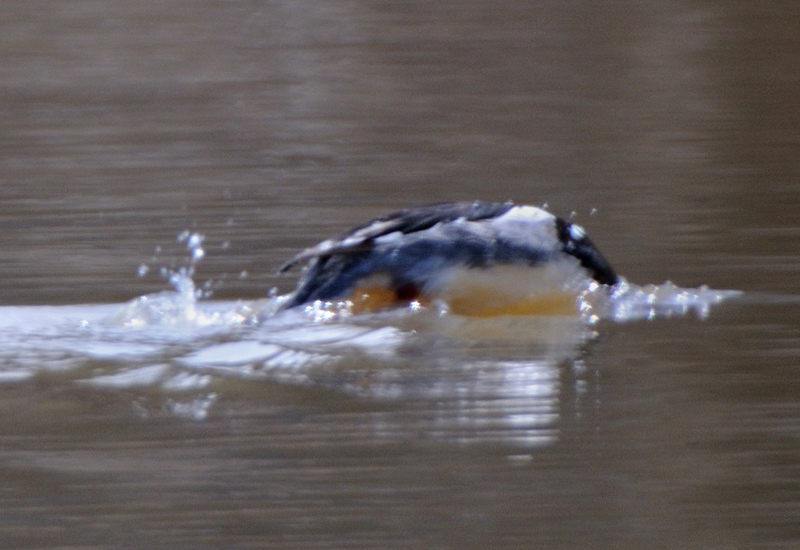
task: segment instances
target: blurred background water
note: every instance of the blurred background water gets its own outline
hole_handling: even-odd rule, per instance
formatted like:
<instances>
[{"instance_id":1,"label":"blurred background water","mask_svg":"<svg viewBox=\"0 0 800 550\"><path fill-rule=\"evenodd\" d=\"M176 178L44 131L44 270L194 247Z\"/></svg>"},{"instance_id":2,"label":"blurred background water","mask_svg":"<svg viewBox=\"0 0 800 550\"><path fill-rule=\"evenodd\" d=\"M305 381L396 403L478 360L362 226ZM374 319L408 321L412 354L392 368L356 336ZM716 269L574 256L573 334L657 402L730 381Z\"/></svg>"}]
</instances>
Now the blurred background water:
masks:
<instances>
[{"instance_id":1,"label":"blurred background water","mask_svg":"<svg viewBox=\"0 0 800 550\"><path fill-rule=\"evenodd\" d=\"M68 0L6 3L0 25L0 317L5 343L0 405L0 541L6 548L796 548L800 542L800 311L797 207L800 196L800 8L791 2L449 2ZM297 250L388 210L437 201L475 199L542 204L583 224L618 271L634 282L739 289L745 297L719 306L705 321L692 316L592 327L593 335L542 347L530 334L563 333L562 327L490 327L506 337L502 343L468 345L470 328L438 327L395 352L393 333L298 380L224 377L196 378L188 392L86 380L139 368L178 385L189 375L174 366L218 363L233 343L262 358L293 334L288 328L270 340L215 333L166 334L155 351L124 331L90 349L62 323L110 315L121 303L169 287L159 271L186 264L187 250L175 237L185 231L203 233L205 256L194 277L199 286L209 280L215 301L256 300L293 288L294 279L275 277L276 268ZM328 357L333 351L322 345L307 357Z\"/></svg>"}]
</instances>

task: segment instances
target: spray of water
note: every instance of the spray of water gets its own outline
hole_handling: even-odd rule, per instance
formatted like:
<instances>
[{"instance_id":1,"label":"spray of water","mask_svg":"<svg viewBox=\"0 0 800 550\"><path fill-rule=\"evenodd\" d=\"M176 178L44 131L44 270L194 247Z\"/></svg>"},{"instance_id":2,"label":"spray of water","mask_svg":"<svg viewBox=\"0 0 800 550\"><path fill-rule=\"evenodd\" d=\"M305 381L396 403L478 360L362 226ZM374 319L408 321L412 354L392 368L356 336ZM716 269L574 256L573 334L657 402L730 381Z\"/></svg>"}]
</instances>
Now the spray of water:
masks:
<instances>
[{"instance_id":1,"label":"spray of water","mask_svg":"<svg viewBox=\"0 0 800 550\"><path fill-rule=\"evenodd\" d=\"M227 309L200 307L200 301L209 299L212 295L212 282L205 283L202 288L198 288L194 281L198 265L207 256L204 246L205 236L201 233L185 230L176 236L176 242L184 246L189 255L184 260L184 265L173 267L161 266L158 271L159 275L168 281L174 290L140 296L127 304L110 322L133 328L141 328L154 325L192 327L225 326L248 324L255 324L256 314L249 305L238 303ZM137 270L137 276L142 277L152 271L148 265L142 263ZM152 261L157 260L162 251L162 247L157 247Z\"/></svg>"}]
</instances>

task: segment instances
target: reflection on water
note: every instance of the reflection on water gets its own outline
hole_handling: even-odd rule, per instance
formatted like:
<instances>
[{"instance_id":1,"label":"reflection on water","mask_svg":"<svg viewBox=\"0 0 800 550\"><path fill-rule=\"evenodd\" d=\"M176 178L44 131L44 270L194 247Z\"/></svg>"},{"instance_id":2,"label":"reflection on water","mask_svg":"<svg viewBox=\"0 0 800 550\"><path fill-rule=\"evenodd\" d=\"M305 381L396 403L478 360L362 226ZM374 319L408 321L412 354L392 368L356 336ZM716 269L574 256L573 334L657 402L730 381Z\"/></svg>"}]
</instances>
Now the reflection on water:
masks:
<instances>
[{"instance_id":1,"label":"reflection on water","mask_svg":"<svg viewBox=\"0 0 800 550\"><path fill-rule=\"evenodd\" d=\"M355 541L371 535L372 505L393 511L395 521L417 523L419 498L449 515L455 502L479 515L485 505L505 509L500 494L515 494L513 478L536 464L550 464L583 438L591 447L613 436L595 437L598 408L610 397L591 362L592 352L613 325L587 317L502 317L494 319L472 319L430 311L403 310L353 316L346 309L322 319L312 308L272 313L279 298L247 303L201 300L184 271L169 277L178 290L140 297L124 305L0 307L4 393L0 405L8 476L14 479L9 493L52 494L51 484L61 485L60 496L82 515L97 505L95 499L118 502L100 513L100 523L116 523L116 515L139 514L156 532L187 540L156 521L153 511L172 501L188 512L171 514L171 521L186 522L193 514L219 529L233 512L236 527L234 541L252 529L263 536L264 521L307 541L328 532L324 525ZM635 327L641 311L677 314L671 302L686 295L711 297L701 311L724 296L708 290L646 293L629 285L616 300L643 300L641 307L623 306L616 312L636 312L629 321ZM604 482L587 478L570 505L591 511L590 500L603 498L609 506L625 495L605 493ZM533 478L534 494L523 490L518 496L559 495L575 481L556 468L553 477ZM212 503L221 485L260 510L254 515L217 509ZM8 531L28 540L52 540L44 534L31 535L27 513ZM484 491L479 478L505 476L496 495L476 496L463 491ZM534 506L532 502L502 512L515 529ZM596 467L602 467L605 442L592 452ZM135 500L132 509L113 498L118 491ZM26 411L24 424L10 422L14 409ZM39 435L21 446L11 444L29 432ZM76 492L82 484L94 487L86 498ZM36 396L36 409L22 403L26 395ZM95 536L104 536L103 526L90 527ZM69 525L59 524L55 531L68 532ZM144 539L128 534L139 545Z\"/></svg>"},{"instance_id":2,"label":"reflection on water","mask_svg":"<svg viewBox=\"0 0 800 550\"><path fill-rule=\"evenodd\" d=\"M122 306L4 307L0 331L4 363L0 379L18 383L55 370L65 381L100 390L165 391L167 409L176 415L202 421L213 409L225 380L279 383L323 389L355 397L389 401L426 403L432 417L428 426L415 423L416 432L461 443L499 441L525 448L555 441L561 407L563 370L582 372L580 357L597 334L596 325L605 319L624 322L696 312L706 318L710 307L737 292L681 289L671 285L640 287L624 282L611 294L593 282L575 298L580 316L501 316L494 318L470 318L448 313L445 305L430 310L418 307L354 315L347 304L318 303L285 311L278 310L283 296L252 302L201 301L205 293L191 279L204 255L202 234L180 234L178 241L187 243L188 264L164 275L176 289L142 296ZM149 415L136 397L134 413Z\"/></svg>"}]
</instances>

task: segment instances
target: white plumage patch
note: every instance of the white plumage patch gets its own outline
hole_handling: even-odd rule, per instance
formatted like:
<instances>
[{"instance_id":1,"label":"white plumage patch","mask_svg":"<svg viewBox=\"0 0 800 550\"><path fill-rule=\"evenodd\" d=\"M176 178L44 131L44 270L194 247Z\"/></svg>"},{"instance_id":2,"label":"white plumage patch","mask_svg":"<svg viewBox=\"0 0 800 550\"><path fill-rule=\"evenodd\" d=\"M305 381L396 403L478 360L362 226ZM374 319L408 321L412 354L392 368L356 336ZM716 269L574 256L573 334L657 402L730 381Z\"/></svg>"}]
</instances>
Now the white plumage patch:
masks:
<instances>
[{"instance_id":1,"label":"white plumage patch","mask_svg":"<svg viewBox=\"0 0 800 550\"><path fill-rule=\"evenodd\" d=\"M585 230L580 226L576 224L572 224L569 229L570 236L573 240L578 241L585 238L586 234Z\"/></svg>"},{"instance_id":2,"label":"white plumage patch","mask_svg":"<svg viewBox=\"0 0 800 550\"><path fill-rule=\"evenodd\" d=\"M540 208L526 205L511 207L507 212L499 216L492 221L495 223L501 224L512 221L534 224L548 221L552 223L556 219L554 215Z\"/></svg>"},{"instance_id":3,"label":"white plumage patch","mask_svg":"<svg viewBox=\"0 0 800 550\"><path fill-rule=\"evenodd\" d=\"M528 206L518 206L512 208L504 214L493 219L489 223L498 236L510 242L516 243L523 248L541 250L555 250L560 247L555 225L555 216L546 211L536 207Z\"/></svg>"}]
</instances>

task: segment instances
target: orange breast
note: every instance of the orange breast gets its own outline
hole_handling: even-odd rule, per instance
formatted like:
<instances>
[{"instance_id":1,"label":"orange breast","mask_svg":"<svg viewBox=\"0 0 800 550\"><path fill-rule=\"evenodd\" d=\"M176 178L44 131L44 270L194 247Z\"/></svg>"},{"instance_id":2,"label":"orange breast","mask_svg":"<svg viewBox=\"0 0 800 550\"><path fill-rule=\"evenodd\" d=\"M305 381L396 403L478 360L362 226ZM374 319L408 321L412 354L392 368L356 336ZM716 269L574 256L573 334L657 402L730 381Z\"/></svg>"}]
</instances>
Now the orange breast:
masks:
<instances>
[{"instance_id":1,"label":"orange breast","mask_svg":"<svg viewBox=\"0 0 800 550\"><path fill-rule=\"evenodd\" d=\"M508 315L550 315L567 316L578 315L578 292L585 287L585 278L575 278L577 272L570 263L533 268L528 266L499 266L488 269L454 269L444 274L424 293L415 288L394 289L387 275L377 275L364 280L356 287L349 297L354 313L376 311L393 307L407 307L413 301L427 307L434 300L442 300L452 313L466 316L485 317Z\"/></svg>"}]
</instances>

